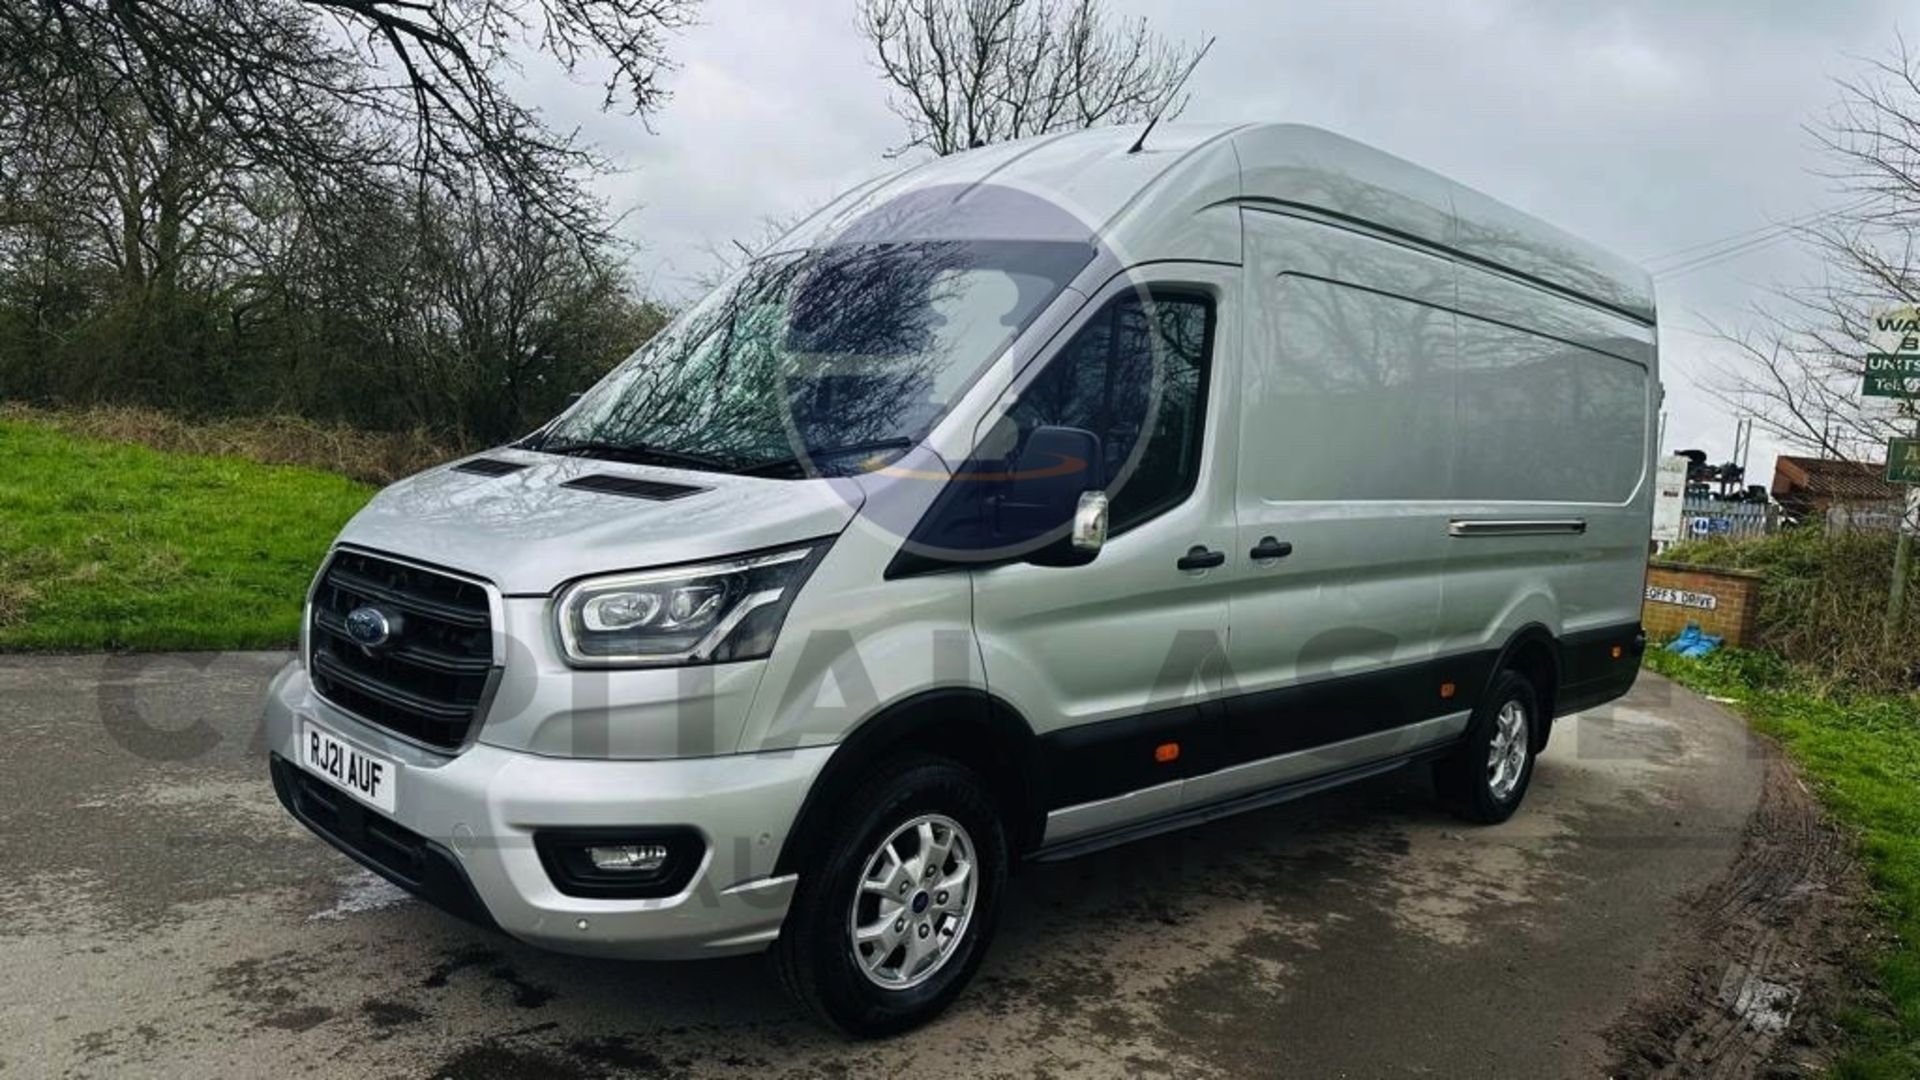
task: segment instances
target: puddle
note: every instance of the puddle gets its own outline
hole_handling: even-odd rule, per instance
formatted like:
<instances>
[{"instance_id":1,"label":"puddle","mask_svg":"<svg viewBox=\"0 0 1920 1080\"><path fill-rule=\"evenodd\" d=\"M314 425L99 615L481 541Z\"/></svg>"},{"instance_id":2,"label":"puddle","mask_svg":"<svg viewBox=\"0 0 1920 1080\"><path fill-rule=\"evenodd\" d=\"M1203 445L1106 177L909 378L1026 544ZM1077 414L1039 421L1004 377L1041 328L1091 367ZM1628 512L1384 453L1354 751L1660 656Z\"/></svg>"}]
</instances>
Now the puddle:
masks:
<instances>
[{"instance_id":1,"label":"puddle","mask_svg":"<svg viewBox=\"0 0 1920 1080\"><path fill-rule=\"evenodd\" d=\"M340 893L333 905L308 916L308 921L336 921L355 915L386 909L414 899L406 891L370 871L358 870L339 879Z\"/></svg>"}]
</instances>

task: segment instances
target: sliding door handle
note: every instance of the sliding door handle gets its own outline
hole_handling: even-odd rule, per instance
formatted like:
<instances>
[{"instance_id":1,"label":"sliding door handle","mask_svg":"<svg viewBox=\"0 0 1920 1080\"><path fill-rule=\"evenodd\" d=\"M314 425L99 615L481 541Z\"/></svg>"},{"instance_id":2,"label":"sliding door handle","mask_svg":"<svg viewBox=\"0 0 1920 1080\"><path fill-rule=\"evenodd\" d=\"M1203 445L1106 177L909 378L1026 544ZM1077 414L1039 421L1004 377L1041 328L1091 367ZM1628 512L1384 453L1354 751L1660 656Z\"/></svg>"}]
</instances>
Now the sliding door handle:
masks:
<instances>
[{"instance_id":1,"label":"sliding door handle","mask_svg":"<svg viewBox=\"0 0 1920 1080\"><path fill-rule=\"evenodd\" d=\"M1177 561L1177 568L1183 571L1202 570L1219 567L1225 563L1227 555L1223 552L1210 550L1203 545L1196 545Z\"/></svg>"},{"instance_id":2,"label":"sliding door handle","mask_svg":"<svg viewBox=\"0 0 1920 1080\"><path fill-rule=\"evenodd\" d=\"M1289 542L1280 541L1271 536L1265 536L1250 552L1250 557L1256 560L1270 560L1283 558L1291 554L1294 546Z\"/></svg>"}]
</instances>

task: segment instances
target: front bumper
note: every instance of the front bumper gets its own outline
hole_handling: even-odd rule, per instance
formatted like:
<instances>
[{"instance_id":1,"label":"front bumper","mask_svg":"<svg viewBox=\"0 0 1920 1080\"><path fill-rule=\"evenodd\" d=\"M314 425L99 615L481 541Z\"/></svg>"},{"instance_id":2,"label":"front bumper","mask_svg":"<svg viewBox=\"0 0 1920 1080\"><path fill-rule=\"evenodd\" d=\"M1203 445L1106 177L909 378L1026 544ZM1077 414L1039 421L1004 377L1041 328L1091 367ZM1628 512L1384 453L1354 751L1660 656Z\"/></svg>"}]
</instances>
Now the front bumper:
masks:
<instances>
[{"instance_id":1,"label":"front bumper","mask_svg":"<svg viewBox=\"0 0 1920 1080\"><path fill-rule=\"evenodd\" d=\"M452 757L421 749L346 714L314 696L304 672L296 662L277 675L268 693L265 722L277 789L293 814L317 834L391 880L448 910L540 947L579 954L662 959L726 955L763 949L778 936L797 878L773 875L774 863L811 784L831 752L831 746L772 753L657 760L595 760L544 757L477 743ZM690 826L706 841L701 864L684 890L661 899L600 899L565 895L553 884L532 842L536 829ZM303 811L297 793L300 724L314 721L340 738L398 763L395 811L389 818L328 787L345 809L339 817Z\"/></svg>"}]
</instances>

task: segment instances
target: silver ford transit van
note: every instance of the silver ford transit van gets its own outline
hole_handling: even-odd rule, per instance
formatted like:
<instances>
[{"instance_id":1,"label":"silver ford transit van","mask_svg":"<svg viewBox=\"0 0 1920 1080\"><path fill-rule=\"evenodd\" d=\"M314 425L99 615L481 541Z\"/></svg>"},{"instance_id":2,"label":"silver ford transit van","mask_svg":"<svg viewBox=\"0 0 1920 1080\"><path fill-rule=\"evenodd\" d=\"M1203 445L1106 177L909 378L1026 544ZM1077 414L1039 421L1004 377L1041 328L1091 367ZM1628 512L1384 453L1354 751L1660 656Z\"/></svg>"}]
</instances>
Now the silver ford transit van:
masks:
<instances>
[{"instance_id":1,"label":"silver ford transit van","mask_svg":"<svg viewBox=\"0 0 1920 1080\"><path fill-rule=\"evenodd\" d=\"M311 587L299 656L272 683L266 710L274 787L295 818L359 862L446 909L540 947L601 956L692 957L769 950L786 985L823 1020L860 1036L903 1030L951 1003L980 964L1017 862L1074 855L1417 763L1431 765L1439 796L1471 821L1501 822L1517 809L1557 717L1621 696L1636 678L1658 386L1651 279L1624 261L1435 174L1319 130L1266 125L1098 130L1031 139L924 163L846 194L735 275L553 420L521 441L417 475L382 492L346 527Z\"/></svg>"}]
</instances>

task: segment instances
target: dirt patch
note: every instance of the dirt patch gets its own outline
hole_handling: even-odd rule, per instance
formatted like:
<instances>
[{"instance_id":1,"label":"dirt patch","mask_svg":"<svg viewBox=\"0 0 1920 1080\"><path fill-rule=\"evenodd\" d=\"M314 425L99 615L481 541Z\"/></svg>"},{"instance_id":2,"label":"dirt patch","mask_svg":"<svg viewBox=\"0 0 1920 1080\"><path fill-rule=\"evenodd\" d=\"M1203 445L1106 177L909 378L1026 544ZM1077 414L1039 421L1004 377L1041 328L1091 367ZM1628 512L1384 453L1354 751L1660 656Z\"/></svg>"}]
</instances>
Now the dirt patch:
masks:
<instances>
[{"instance_id":1,"label":"dirt patch","mask_svg":"<svg viewBox=\"0 0 1920 1080\"><path fill-rule=\"evenodd\" d=\"M1857 982L1859 948L1876 933L1869 892L1846 835L1832 823L1783 755L1768 743L1769 760L1760 800L1733 863L1719 880L1681 903L1687 915L1666 949L1652 987L1607 1034L1614 1061L1609 1075L1633 1079L1821 1076L1834 1057L1837 1032L1832 1017Z\"/></svg>"},{"instance_id":2,"label":"dirt patch","mask_svg":"<svg viewBox=\"0 0 1920 1080\"><path fill-rule=\"evenodd\" d=\"M668 1063L652 1053L635 1047L627 1037L615 1035L601 1038L575 1040L563 1047L518 1044L512 1037L495 1038L456 1053L433 1069L429 1075L446 1080L594 1080L610 1077L633 1078L679 1076L691 1062ZM731 1068L745 1068L749 1063L744 1059L734 1059L726 1063Z\"/></svg>"},{"instance_id":3,"label":"dirt patch","mask_svg":"<svg viewBox=\"0 0 1920 1080\"><path fill-rule=\"evenodd\" d=\"M407 1026L424 1021L428 1017L425 1012L407 1003L385 998L368 999L362 1003L361 1011L370 1026L378 1030Z\"/></svg>"},{"instance_id":4,"label":"dirt patch","mask_svg":"<svg viewBox=\"0 0 1920 1080\"><path fill-rule=\"evenodd\" d=\"M24 581L0 580L0 627L6 627L24 622L31 605L38 597L38 592ZM0 565L0 576L7 576L8 567Z\"/></svg>"},{"instance_id":5,"label":"dirt patch","mask_svg":"<svg viewBox=\"0 0 1920 1080\"><path fill-rule=\"evenodd\" d=\"M597 1071L583 1069L575 1062L547 1051L506 1046L491 1042L463 1050L448 1059L433 1071L432 1075L450 1080L578 1080L605 1075Z\"/></svg>"}]
</instances>

